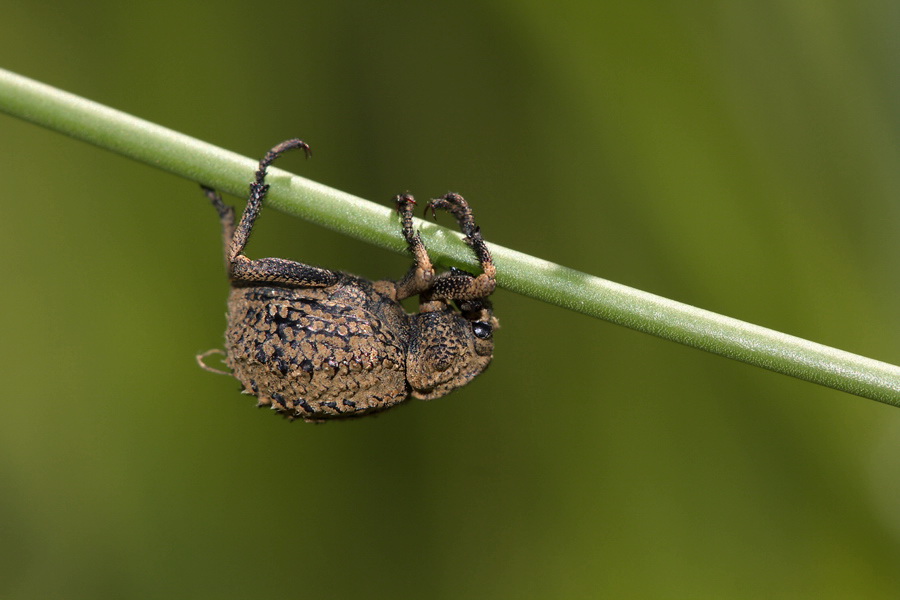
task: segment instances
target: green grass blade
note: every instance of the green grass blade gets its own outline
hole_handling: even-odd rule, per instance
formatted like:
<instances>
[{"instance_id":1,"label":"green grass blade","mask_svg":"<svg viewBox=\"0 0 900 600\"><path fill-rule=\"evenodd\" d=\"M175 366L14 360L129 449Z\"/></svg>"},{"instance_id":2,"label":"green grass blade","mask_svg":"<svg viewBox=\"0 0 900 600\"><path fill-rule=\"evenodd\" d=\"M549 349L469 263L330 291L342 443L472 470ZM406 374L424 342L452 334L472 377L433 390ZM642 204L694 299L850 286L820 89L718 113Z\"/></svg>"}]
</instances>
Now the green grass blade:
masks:
<instances>
[{"instance_id":1,"label":"green grass blade","mask_svg":"<svg viewBox=\"0 0 900 600\"><path fill-rule=\"evenodd\" d=\"M562 307L757 366L900 407L900 368L639 291L499 246L490 245L498 270L498 283L506 289ZM245 196L257 161L7 71L0 70L0 111L235 195ZM396 216L391 209L274 168L267 179L271 185L268 206L384 248L405 253ZM447 265L478 269L469 249L460 240L460 234L428 222L416 220L433 259Z\"/></svg>"}]
</instances>

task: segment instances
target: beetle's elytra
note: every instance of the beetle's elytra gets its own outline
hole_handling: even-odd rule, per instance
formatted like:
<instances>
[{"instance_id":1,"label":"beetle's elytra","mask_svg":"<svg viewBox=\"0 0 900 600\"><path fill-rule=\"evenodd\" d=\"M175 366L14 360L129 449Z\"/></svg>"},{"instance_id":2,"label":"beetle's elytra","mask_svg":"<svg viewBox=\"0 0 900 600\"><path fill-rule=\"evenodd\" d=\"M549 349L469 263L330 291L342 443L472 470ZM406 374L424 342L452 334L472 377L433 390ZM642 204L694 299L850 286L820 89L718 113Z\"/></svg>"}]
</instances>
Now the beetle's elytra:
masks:
<instances>
[{"instance_id":1,"label":"beetle's elytra","mask_svg":"<svg viewBox=\"0 0 900 600\"><path fill-rule=\"evenodd\" d=\"M286 150L299 149L310 155L309 145L294 138L272 148L260 162L241 221L235 226L235 213L213 189L203 188L219 215L222 224L226 265L231 283L224 360L247 394L257 396L259 406L269 406L288 417L316 421L360 416L385 410L411 397L426 400L438 398L467 383L487 368L493 357L493 332L498 326L489 298L495 288L495 266L468 204L460 195L452 193L430 201L425 210L444 210L454 216L484 271L478 276L456 269L436 274L422 240L413 227L412 214L415 201L408 193L395 197L403 234L414 262L402 280L371 281L352 275L279 258L250 259L243 253L269 188L265 182L267 167ZM419 297L419 312L409 315L399 302L414 295ZM207 353L197 357L202 367L210 369L202 362Z\"/></svg>"}]
</instances>

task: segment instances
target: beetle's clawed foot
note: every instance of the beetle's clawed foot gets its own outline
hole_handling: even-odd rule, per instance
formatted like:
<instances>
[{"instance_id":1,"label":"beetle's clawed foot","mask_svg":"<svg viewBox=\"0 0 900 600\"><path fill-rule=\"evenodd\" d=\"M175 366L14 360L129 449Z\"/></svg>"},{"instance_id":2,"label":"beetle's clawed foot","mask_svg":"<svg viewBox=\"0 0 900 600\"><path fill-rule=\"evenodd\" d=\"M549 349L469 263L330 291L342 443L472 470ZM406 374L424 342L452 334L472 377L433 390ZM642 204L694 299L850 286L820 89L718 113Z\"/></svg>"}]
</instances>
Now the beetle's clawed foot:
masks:
<instances>
[{"instance_id":1,"label":"beetle's clawed foot","mask_svg":"<svg viewBox=\"0 0 900 600\"><path fill-rule=\"evenodd\" d=\"M450 192L439 198L433 199L426 205L426 212L430 209L435 219L437 210L444 210L455 217L468 245L472 247L484 272L484 277L478 276L482 280L489 279L491 284L480 286L486 290L493 291L493 282L496 271L489 251L483 239L480 229L474 220L473 214L467 202L460 194Z\"/></svg>"},{"instance_id":2,"label":"beetle's clawed foot","mask_svg":"<svg viewBox=\"0 0 900 600\"><path fill-rule=\"evenodd\" d=\"M412 195L408 193L398 194L394 199L398 213L404 215L407 211L411 213L413 207L418 204Z\"/></svg>"},{"instance_id":3,"label":"beetle's clawed foot","mask_svg":"<svg viewBox=\"0 0 900 600\"><path fill-rule=\"evenodd\" d=\"M466 201L460 194L450 192L439 198L432 199L425 207L426 214L430 209L432 217L436 219L438 210L444 210L452 214L457 220L463 228L465 233L465 222L474 227L474 222L471 209Z\"/></svg>"},{"instance_id":4,"label":"beetle's clawed foot","mask_svg":"<svg viewBox=\"0 0 900 600\"><path fill-rule=\"evenodd\" d=\"M251 191L255 187L263 197L268 189L268 185L263 184L267 173L267 169L271 164L275 160L284 153L293 149L301 149L307 159L313 155L310 147L306 142L295 138L283 142L277 145L268 151L264 157L260 160L256 174L255 181L251 186Z\"/></svg>"}]
</instances>

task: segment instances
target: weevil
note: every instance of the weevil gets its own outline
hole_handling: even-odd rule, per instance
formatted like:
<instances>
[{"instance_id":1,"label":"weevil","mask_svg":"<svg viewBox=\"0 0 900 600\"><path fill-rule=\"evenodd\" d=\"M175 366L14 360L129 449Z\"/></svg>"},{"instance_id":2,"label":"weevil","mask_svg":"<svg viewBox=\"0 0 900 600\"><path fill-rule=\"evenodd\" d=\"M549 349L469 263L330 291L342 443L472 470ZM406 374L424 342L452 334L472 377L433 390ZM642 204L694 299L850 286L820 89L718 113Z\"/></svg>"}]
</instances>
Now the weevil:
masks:
<instances>
[{"instance_id":1,"label":"weevil","mask_svg":"<svg viewBox=\"0 0 900 600\"><path fill-rule=\"evenodd\" d=\"M471 381L488 367L493 357L493 333L499 326L489 299L495 288L496 267L466 199L452 192L427 203L426 212L446 211L454 217L483 270L477 275L454 268L437 274L420 235L413 226L414 197L403 193L394 198L403 236L414 262L402 279L373 281L350 274L280 258L249 259L244 252L268 191L265 181L269 165L283 153L296 148L311 156L309 145L295 138L276 145L260 160L241 219L235 225L235 212L214 189L202 187L221 220L226 266L231 285L224 350L211 350L196 357L201 366L212 371L203 361L210 353L224 353L224 361L246 393L257 397L259 406L269 406L290 419L318 422L382 412L411 398L426 400L439 398ZM418 295L418 313L407 313L400 301Z\"/></svg>"}]
</instances>

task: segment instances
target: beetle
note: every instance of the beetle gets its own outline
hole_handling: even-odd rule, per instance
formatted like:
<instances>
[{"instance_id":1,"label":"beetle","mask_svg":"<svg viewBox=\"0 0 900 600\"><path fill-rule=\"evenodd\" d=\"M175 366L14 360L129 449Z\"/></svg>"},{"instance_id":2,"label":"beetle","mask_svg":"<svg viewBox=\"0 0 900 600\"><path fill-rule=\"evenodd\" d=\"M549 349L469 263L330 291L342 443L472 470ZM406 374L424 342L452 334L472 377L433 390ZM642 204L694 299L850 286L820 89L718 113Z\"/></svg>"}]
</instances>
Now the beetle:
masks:
<instances>
[{"instance_id":1,"label":"beetle","mask_svg":"<svg viewBox=\"0 0 900 600\"><path fill-rule=\"evenodd\" d=\"M226 266L231 285L224 350L211 350L196 357L206 370L217 371L203 363L208 354L220 353L245 393L258 397L258 406L268 406L291 419L319 422L378 413L412 398L427 400L439 398L471 381L488 367L493 357L493 333L499 326L489 299L496 286L496 267L466 199L452 192L428 202L425 211L445 211L454 217L480 264L482 273L476 275L456 268L437 274L419 233L413 228L414 197L406 193L394 197L404 238L414 263L400 280L371 281L354 275L280 258L249 259L244 252L269 188L265 181L269 165L284 152L296 149L311 157L310 146L298 139L290 139L270 149L259 163L241 219L235 226L235 212L214 189L202 186L221 220ZM418 295L418 312L408 314L399 302Z\"/></svg>"}]
</instances>

